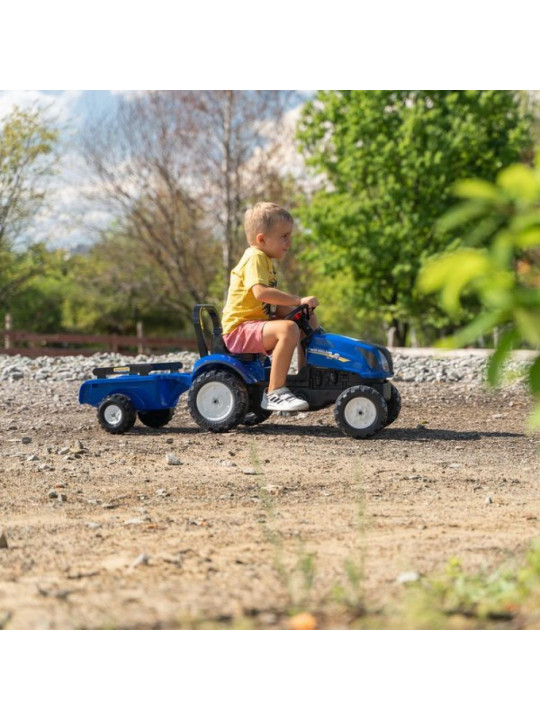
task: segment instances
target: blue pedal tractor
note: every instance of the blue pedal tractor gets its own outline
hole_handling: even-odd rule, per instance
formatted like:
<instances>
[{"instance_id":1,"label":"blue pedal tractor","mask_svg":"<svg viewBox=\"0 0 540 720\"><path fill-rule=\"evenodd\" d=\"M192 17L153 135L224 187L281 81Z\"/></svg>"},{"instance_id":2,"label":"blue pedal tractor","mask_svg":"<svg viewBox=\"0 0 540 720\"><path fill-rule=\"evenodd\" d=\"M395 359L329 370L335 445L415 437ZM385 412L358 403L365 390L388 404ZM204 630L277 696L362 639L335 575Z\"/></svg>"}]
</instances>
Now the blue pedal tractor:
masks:
<instances>
[{"instance_id":1,"label":"blue pedal tractor","mask_svg":"<svg viewBox=\"0 0 540 720\"><path fill-rule=\"evenodd\" d=\"M252 354L231 354L225 347L219 315L215 306L200 303L193 309L193 319L200 357L195 364L192 373L180 373L181 363L158 363L94 369L95 378L82 384L79 395L79 402L97 406L100 425L113 434L126 432L134 426L137 416L144 425L155 428L164 427L171 419L178 399L183 392L188 391L188 406L193 419L204 431L225 432L240 425L253 426L267 419L272 412L261 408L262 394L268 383L271 364L268 356ZM389 380L393 374L392 356L385 347L345 336L325 332L322 328L312 329L309 322L309 307L302 304L287 316L298 324L305 336L302 341L307 363L298 373L287 375L287 385L296 396L307 401L311 410L318 410L333 404L336 423L345 434L354 438L370 437L396 420L402 407L399 392ZM205 321L209 317L211 326L209 333L205 329Z\"/></svg>"}]
</instances>

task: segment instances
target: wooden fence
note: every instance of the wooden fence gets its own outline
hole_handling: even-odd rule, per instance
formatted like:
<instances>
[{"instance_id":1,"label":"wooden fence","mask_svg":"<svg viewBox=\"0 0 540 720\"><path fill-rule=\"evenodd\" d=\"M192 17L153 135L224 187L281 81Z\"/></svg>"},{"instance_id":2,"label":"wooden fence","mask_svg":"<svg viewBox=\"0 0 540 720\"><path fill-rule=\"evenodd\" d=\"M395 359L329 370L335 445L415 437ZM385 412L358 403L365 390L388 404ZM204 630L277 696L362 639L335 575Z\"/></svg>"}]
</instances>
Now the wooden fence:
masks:
<instances>
[{"instance_id":1,"label":"wooden fence","mask_svg":"<svg viewBox=\"0 0 540 720\"><path fill-rule=\"evenodd\" d=\"M6 329L0 332L0 353L33 357L41 356L90 355L97 352L120 352L127 355L144 354L152 354L156 351L161 353L188 350L197 350L196 340L192 338L172 337L146 337L142 333L132 336L114 335L94 335L74 333L66 334L43 334L16 330Z\"/></svg>"}]
</instances>

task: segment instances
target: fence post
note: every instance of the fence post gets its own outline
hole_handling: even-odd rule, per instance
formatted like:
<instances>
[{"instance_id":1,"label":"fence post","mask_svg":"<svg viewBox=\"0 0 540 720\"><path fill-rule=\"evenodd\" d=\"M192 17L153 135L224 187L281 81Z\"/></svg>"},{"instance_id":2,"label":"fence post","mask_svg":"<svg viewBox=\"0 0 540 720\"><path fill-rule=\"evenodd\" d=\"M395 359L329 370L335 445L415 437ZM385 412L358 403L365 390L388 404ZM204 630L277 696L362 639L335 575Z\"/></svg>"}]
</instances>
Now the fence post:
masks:
<instances>
[{"instance_id":1,"label":"fence post","mask_svg":"<svg viewBox=\"0 0 540 720\"><path fill-rule=\"evenodd\" d=\"M5 318L5 329L4 344L4 348L7 350L11 349L11 339L12 321L12 317L10 313L6 313Z\"/></svg>"},{"instance_id":2,"label":"fence post","mask_svg":"<svg viewBox=\"0 0 540 720\"><path fill-rule=\"evenodd\" d=\"M138 340L137 350L139 355L141 355L144 353L143 334L143 325L142 321L137 321L136 326L136 332Z\"/></svg>"}]
</instances>

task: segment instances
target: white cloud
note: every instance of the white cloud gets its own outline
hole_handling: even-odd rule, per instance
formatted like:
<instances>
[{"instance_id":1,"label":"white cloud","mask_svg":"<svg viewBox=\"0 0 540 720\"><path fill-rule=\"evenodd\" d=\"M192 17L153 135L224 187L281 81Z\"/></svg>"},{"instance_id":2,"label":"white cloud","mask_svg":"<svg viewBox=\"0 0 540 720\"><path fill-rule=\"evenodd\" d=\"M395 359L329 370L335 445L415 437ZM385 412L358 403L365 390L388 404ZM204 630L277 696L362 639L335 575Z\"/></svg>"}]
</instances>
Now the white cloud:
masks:
<instances>
[{"instance_id":1,"label":"white cloud","mask_svg":"<svg viewBox=\"0 0 540 720\"><path fill-rule=\"evenodd\" d=\"M75 105L83 91L75 90L68 90L57 93L49 93L37 90L8 90L6 91L0 91L0 120L11 112L16 105L22 108L28 108L36 105L42 108L46 111L46 115L52 120L57 120L61 122L69 121L73 119Z\"/></svg>"}]
</instances>

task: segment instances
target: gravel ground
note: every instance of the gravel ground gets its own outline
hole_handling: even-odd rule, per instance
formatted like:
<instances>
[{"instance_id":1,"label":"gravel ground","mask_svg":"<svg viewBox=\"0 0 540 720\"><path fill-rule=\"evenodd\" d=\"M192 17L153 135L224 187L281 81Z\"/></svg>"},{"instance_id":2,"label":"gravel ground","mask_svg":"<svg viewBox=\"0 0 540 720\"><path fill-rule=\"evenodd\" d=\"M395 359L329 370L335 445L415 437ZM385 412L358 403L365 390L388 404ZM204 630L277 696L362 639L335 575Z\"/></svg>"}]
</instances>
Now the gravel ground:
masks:
<instances>
[{"instance_id":1,"label":"gravel ground","mask_svg":"<svg viewBox=\"0 0 540 720\"><path fill-rule=\"evenodd\" d=\"M92 372L93 367L120 365L128 363L161 362L181 361L183 365L182 371L189 372L198 358L197 354L189 352L180 352L167 355L151 356L141 355L137 357L106 353L84 356L48 357L28 358L21 356L0 355L0 381L15 382L22 379L54 383L60 381L83 381L93 377ZM428 350L401 349L393 352L395 380L409 382L453 382L480 383L484 381L489 351L479 350L468 350L440 352ZM524 351L517 351L506 367L507 372L515 375L522 374L535 353Z\"/></svg>"},{"instance_id":2,"label":"gravel ground","mask_svg":"<svg viewBox=\"0 0 540 720\"><path fill-rule=\"evenodd\" d=\"M350 627L355 618L344 605L331 604L332 591L349 583L345 568L352 558L366 569L361 591L370 614L384 613L398 600L408 579L442 570L451 556L459 556L466 571L494 567L521 555L538 534L540 511L538 438L524 429L531 402L521 381L494 392L482 385L487 354L467 351L444 357L398 351L394 353L397 386L403 397L403 412L395 423L370 440L355 441L341 434L334 421L332 408L287 418L271 418L259 426L217 435L203 433L191 419L183 395L170 425L158 431L138 425L126 436L111 436L99 429L94 408L77 404L78 387L95 366L153 360L110 355L63 358L0 357L0 628L179 628L246 624L258 628L287 628L290 606L299 603L313 612L320 628ZM188 371L196 356L187 352L153 359L182 361ZM523 371L526 358L515 356L510 369L513 376ZM312 578L306 586L306 558L312 558Z\"/></svg>"}]
</instances>

